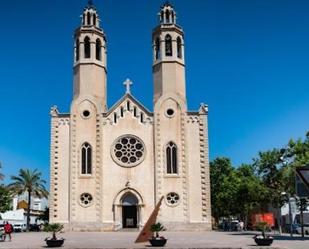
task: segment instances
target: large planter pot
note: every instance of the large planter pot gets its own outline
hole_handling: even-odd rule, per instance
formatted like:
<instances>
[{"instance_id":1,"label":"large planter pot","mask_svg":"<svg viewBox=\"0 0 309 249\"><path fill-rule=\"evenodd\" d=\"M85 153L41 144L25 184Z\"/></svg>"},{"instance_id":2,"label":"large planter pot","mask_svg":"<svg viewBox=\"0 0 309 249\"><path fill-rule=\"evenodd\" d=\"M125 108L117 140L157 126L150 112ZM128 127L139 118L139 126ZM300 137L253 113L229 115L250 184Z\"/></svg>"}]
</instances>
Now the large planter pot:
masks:
<instances>
[{"instance_id":1,"label":"large planter pot","mask_svg":"<svg viewBox=\"0 0 309 249\"><path fill-rule=\"evenodd\" d=\"M272 237L268 237L264 238L255 237L254 239L257 245L262 246L269 246L273 243L273 239Z\"/></svg>"},{"instance_id":2,"label":"large planter pot","mask_svg":"<svg viewBox=\"0 0 309 249\"><path fill-rule=\"evenodd\" d=\"M167 241L167 239L163 238L157 238L159 239L152 238L154 239L149 239L149 241L151 245L151 246L156 247L161 247L165 246L165 245Z\"/></svg>"},{"instance_id":3,"label":"large planter pot","mask_svg":"<svg viewBox=\"0 0 309 249\"><path fill-rule=\"evenodd\" d=\"M47 247L61 247L63 245L64 241L63 237L62 239L55 239L57 240L53 239L47 239L45 240L47 245Z\"/></svg>"}]
</instances>

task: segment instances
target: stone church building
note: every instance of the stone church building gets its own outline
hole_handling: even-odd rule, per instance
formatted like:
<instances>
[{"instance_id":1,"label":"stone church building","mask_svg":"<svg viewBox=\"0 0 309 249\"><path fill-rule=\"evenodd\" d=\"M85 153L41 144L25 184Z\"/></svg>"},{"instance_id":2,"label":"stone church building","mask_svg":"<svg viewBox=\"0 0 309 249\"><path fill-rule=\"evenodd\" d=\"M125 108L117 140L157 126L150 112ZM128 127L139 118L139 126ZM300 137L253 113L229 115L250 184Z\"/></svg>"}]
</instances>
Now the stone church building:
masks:
<instances>
[{"instance_id":1,"label":"stone church building","mask_svg":"<svg viewBox=\"0 0 309 249\"><path fill-rule=\"evenodd\" d=\"M126 91L120 100L111 107L107 108L107 38L101 26L98 11L90 0L82 14L80 27L74 31L74 94L69 113L60 113L56 107L51 108L51 168L50 201L50 222L63 223L68 231L99 231L118 230L124 228L143 228L159 199L164 196L157 220L161 222L169 230L211 230L210 184L209 177L207 106L202 103L198 111L188 111L186 93L184 31L177 23L176 13L172 5L167 2L162 6L158 15L158 26L154 28L152 35L153 65L153 113L145 107L130 93L131 80L124 81Z\"/></svg>"}]
</instances>

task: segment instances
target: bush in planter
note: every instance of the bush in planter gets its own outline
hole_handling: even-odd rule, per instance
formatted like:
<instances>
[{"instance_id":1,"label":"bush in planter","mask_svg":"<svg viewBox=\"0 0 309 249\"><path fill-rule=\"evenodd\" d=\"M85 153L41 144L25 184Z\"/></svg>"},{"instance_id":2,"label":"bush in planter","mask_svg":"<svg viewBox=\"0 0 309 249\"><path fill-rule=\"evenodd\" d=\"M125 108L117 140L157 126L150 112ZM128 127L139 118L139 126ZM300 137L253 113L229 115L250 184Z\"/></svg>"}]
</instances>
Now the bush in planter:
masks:
<instances>
[{"instance_id":1,"label":"bush in planter","mask_svg":"<svg viewBox=\"0 0 309 249\"><path fill-rule=\"evenodd\" d=\"M164 237L159 235L159 232L164 231L166 230L163 225L159 222L158 223L152 224L150 228L150 231L154 233L155 236L151 236L153 237L148 241L150 242L152 246L156 246L161 247L165 245L167 241Z\"/></svg>"},{"instance_id":2,"label":"bush in planter","mask_svg":"<svg viewBox=\"0 0 309 249\"><path fill-rule=\"evenodd\" d=\"M50 224L46 224L44 227L44 231L47 232L52 232L52 236L51 238L49 237L45 239L46 242L48 247L58 247L63 245L64 239L63 238L59 239L56 237L56 233L61 232L63 228L63 225L58 223L52 223Z\"/></svg>"},{"instance_id":3,"label":"bush in planter","mask_svg":"<svg viewBox=\"0 0 309 249\"><path fill-rule=\"evenodd\" d=\"M256 224L256 229L262 232L262 234L260 235L256 235L254 238L255 241L257 245L262 246L266 246L271 245L273 241L273 237L266 235L266 231L271 229L267 222L260 222Z\"/></svg>"}]
</instances>

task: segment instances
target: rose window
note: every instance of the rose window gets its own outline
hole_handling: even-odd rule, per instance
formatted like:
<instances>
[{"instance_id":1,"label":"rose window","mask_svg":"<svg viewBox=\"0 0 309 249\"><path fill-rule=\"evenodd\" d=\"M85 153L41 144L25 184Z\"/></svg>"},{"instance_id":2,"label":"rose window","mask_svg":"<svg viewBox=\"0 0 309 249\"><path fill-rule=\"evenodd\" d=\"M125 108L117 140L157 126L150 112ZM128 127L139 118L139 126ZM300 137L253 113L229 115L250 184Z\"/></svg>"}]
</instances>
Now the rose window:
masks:
<instances>
[{"instance_id":1,"label":"rose window","mask_svg":"<svg viewBox=\"0 0 309 249\"><path fill-rule=\"evenodd\" d=\"M169 193L168 193L166 197L166 200L169 205L177 205L180 199L179 195L177 193L173 192Z\"/></svg>"},{"instance_id":2,"label":"rose window","mask_svg":"<svg viewBox=\"0 0 309 249\"><path fill-rule=\"evenodd\" d=\"M114 143L112 147L112 156L114 161L118 164L122 166L128 167L132 167L137 165L143 161L145 154L145 147L143 142L138 138L132 135L126 135L117 139Z\"/></svg>"},{"instance_id":3,"label":"rose window","mask_svg":"<svg viewBox=\"0 0 309 249\"><path fill-rule=\"evenodd\" d=\"M83 193L82 195L81 193L80 200L81 204L84 206L90 206L92 204L93 200L93 198L91 194L87 193Z\"/></svg>"}]
</instances>

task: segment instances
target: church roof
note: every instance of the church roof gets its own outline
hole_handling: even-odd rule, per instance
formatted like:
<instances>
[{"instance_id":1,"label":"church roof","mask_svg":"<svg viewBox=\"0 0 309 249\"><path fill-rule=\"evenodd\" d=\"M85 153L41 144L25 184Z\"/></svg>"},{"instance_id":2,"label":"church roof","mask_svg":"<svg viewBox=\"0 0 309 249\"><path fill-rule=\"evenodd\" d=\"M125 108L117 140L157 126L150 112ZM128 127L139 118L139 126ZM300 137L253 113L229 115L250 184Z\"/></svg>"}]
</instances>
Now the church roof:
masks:
<instances>
[{"instance_id":1,"label":"church roof","mask_svg":"<svg viewBox=\"0 0 309 249\"><path fill-rule=\"evenodd\" d=\"M149 116L153 116L153 113L151 112L145 107L130 93L126 93L123 97L116 102L107 112L108 113L104 113L104 116L108 116L112 113L124 102L128 99L130 99L132 103L133 103L137 106L144 112Z\"/></svg>"}]
</instances>

